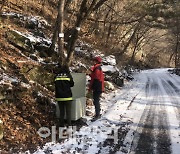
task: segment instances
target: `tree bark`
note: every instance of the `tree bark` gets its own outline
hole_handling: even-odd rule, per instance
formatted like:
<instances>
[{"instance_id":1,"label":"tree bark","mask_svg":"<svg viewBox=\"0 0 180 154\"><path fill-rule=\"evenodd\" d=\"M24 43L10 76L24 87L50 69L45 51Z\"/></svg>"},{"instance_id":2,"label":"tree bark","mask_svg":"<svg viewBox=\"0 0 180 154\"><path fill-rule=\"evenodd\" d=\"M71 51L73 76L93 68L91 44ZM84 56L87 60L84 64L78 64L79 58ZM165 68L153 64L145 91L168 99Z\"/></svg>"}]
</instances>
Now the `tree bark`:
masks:
<instances>
[{"instance_id":1,"label":"tree bark","mask_svg":"<svg viewBox=\"0 0 180 154\"><path fill-rule=\"evenodd\" d=\"M51 42L52 42L49 48L49 52L53 53L55 49L55 45L57 40L58 31L57 30L59 26L58 17L59 19L58 15L60 14L58 14L56 19L55 24L54 30Z\"/></svg>"},{"instance_id":2,"label":"tree bark","mask_svg":"<svg viewBox=\"0 0 180 154\"><path fill-rule=\"evenodd\" d=\"M59 63L61 66L65 64L64 48L64 8L65 0L59 0L58 7L58 20L57 20L59 24L58 33L58 51L59 59Z\"/></svg>"},{"instance_id":3,"label":"tree bark","mask_svg":"<svg viewBox=\"0 0 180 154\"><path fill-rule=\"evenodd\" d=\"M175 68L176 68L180 67L180 61L179 63L180 59L179 46L179 37L177 34L176 38L176 42L175 51Z\"/></svg>"},{"instance_id":4,"label":"tree bark","mask_svg":"<svg viewBox=\"0 0 180 154\"><path fill-rule=\"evenodd\" d=\"M99 2L96 1L98 0L92 0L91 4L90 4L89 8L87 8L87 4L88 0L83 0L81 4L80 10L78 16L77 14L77 18L74 29L73 30L71 37L71 39L68 43L68 47L67 52L68 54L67 59L68 65L70 65L73 58L74 50L73 52L75 44L77 39L78 39L78 34L81 26L84 21L86 20L90 13L92 13L92 12L97 10L98 8L102 6L105 1L108 1L106 0L99 0Z\"/></svg>"}]
</instances>

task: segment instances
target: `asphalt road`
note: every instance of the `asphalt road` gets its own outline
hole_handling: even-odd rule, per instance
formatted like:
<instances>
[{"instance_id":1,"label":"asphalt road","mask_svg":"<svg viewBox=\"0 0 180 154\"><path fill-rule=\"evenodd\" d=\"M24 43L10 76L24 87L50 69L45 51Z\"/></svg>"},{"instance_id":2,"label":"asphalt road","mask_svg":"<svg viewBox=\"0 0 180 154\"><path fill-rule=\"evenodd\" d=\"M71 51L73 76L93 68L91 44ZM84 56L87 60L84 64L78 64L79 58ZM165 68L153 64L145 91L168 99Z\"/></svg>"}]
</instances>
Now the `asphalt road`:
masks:
<instances>
[{"instance_id":1,"label":"asphalt road","mask_svg":"<svg viewBox=\"0 0 180 154\"><path fill-rule=\"evenodd\" d=\"M126 135L123 139L123 145L119 146L119 150L117 150L117 153L145 154L176 154L180 153L180 77L175 75L170 74L167 70L163 69L153 70L143 71L137 76L136 81L137 84L141 85L141 90L137 91L137 95L134 96L130 103L128 107L128 113L132 113L135 115L130 118L132 122L129 126L129 129L126 134ZM133 86L137 86L136 84Z\"/></svg>"}]
</instances>

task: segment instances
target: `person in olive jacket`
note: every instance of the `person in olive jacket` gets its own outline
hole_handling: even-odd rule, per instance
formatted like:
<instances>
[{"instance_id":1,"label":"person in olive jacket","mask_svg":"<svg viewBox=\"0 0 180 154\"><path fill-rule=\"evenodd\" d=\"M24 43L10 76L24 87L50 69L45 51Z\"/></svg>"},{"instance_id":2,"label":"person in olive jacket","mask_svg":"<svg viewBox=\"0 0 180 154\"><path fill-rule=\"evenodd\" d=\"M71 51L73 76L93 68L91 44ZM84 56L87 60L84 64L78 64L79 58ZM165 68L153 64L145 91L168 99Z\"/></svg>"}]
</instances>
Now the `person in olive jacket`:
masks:
<instances>
[{"instance_id":1,"label":"person in olive jacket","mask_svg":"<svg viewBox=\"0 0 180 154\"><path fill-rule=\"evenodd\" d=\"M66 117L68 125L71 125L71 101L73 100L72 95L71 87L75 86L74 85L74 82L69 70L68 66L65 65L60 68L60 69L57 76L55 78L55 93L56 101L58 102L60 113L59 125L60 127L64 127L64 120L65 114L66 112Z\"/></svg>"}]
</instances>

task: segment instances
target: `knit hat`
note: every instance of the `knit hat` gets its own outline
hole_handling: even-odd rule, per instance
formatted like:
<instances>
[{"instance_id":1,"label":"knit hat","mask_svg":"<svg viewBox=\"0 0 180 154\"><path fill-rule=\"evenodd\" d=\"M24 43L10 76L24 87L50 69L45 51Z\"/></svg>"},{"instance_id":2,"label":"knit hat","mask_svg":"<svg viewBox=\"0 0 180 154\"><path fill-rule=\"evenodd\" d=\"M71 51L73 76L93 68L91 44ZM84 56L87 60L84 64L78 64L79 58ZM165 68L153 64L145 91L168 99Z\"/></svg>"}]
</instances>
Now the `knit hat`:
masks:
<instances>
[{"instance_id":1,"label":"knit hat","mask_svg":"<svg viewBox=\"0 0 180 154\"><path fill-rule=\"evenodd\" d=\"M99 57L96 57L93 59L99 63L103 62L101 61L103 60Z\"/></svg>"}]
</instances>

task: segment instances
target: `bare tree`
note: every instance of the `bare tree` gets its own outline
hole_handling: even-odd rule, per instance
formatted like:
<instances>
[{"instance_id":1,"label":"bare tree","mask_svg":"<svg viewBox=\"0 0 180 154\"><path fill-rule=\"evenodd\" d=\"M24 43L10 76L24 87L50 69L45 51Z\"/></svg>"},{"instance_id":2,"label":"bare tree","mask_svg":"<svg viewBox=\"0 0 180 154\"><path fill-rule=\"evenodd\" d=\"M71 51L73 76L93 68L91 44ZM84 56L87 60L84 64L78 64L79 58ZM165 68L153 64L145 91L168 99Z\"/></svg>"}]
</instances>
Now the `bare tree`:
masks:
<instances>
[{"instance_id":1,"label":"bare tree","mask_svg":"<svg viewBox=\"0 0 180 154\"><path fill-rule=\"evenodd\" d=\"M80 31L81 26L91 13L103 5L103 3L107 1L108 0L92 0L92 1L88 6L88 0L83 0L80 6L80 9L78 13L76 22L74 27L72 31L71 38L68 43L68 47L67 52L68 54L67 59L69 66L72 60L74 51L73 52L75 44L78 37L79 29Z\"/></svg>"},{"instance_id":2,"label":"bare tree","mask_svg":"<svg viewBox=\"0 0 180 154\"><path fill-rule=\"evenodd\" d=\"M174 49L175 57L175 67L178 68L180 67L180 33L178 27L177 28L177 32L175 36L175 51Z\"/></svg>"},{"instance_id":3,"label":"bare tree","mask_svg":"<svg viewBox=\"0 0 180 154\"><path fill-rule=\"evenodd\" d=\"M147 29L155 28L156 29L169 28L164 20L158 20L162 18L165 19L166 15L161 14L161 8L166 8L171 3L157 3L152 0L148 1L130 0L125 1L119 0L114 0L110 1L106 0L94 0L90 1L86 0L77 0L79 1L66 0L64 6L66 12L65 13L68 18L63 19L61 15L65 12L58 12L57 19L55 23L55 27L51 45L49 50L54 51L55 45L58 37L58 45L59 56L60 62L66 61L70 65L73 59L74 49L75 45L81 30L83 27L91 26L89 28L88 35L95 34L98 30L98 35L94 35L99 37L101 42L109 48L111 48L116 45L120 48L119 53L123 54L128 51L131 51L132 55L129 60L133 63L135 56L140 48L142 48L144 43L147 37L149 42L152 41L147 35L145 35ZM174 34L176 41L176 47L173 55L176 56L176 64L179 60L179 33L177 36L177 30ZM65 37L66 47L64 50L64 38L59 38L59 34L63 33L65 28ZM163 46L157 46L160 48L155 51L152 52L162 51ZM63 56L65 51L67 52L67 57ZM66 27L62 28L63 21ZM92 16L91 13L95 13ZM151 48L147 49L151 51ZM111 44L108 43L111 41Z\"/></svg>"},{"instance_id":4,"label":"bare tree","mask_svg":"<svg viewBox=\"0 0 180 154\"><path fill-rule=\"evenodd\" d=\"M60 25L56 24L59 26L58 29L58 48L59 62L61 66L65 64L64 48L64 8L65 0L59 0L58 5L58 16L57 20L59 24Z\"/></svg>"},{"instance_id":5,"label":"bare tree","mask_svg":"<svg viewBox=\"0 0 180 154\"><path fill-rule=\"evenodd\" d=\"M60 65L64 65L65 61L64 50L64 10L65 0L59 0L58 3L58 11L57 18L55 23L54 34L53 32L52 42L49 49L50 52L53 53L55 49L56 42L58 39L58 60Z\"/></svg>"},{"instance_id":6,"label":"bare tree","mask_svg":"<svg viewBox=\"0 0 180 154\"><path fill-rule=\"evenodd\" d=\"M93 0L90 2L87 0L82 0L81 2L79 11L77 13L77 17L74 25L70 31L71 32L71 36L67 43L67 57L65 61L70 65L73 57L74 49L75 44L77 39L78 39L78 35L82 25L91 13L100 7L106 0ZM61 11L58 11L57 19L55 24L55 28L52 39L52 43L50 47L50 51L53 52L55 47L56 41L59 33L62 33L62 26L64 22L63 21L63 17L61 13L63 13L65 12L62 12L62 4L63 2L63 7L65 7L65 3L60 0L59 1L58 6L58 10L61 10ZM59 48L59 52L62 52L62 53L58 55L62 55L61 62L63 57L64 58L63 54L62 46L63 46L61 42L65 41L64 40L64 38L59 39L61 40L60 42L58 41L59 42L58 45L61 49L61 51ZM71 1L67 1L66 3L66 7L68 7ZM61 27L61 31L57 34L58 27Z\"/></svg>"}]
</instances>

